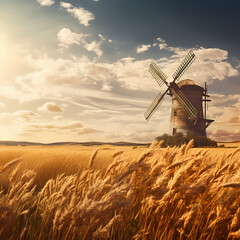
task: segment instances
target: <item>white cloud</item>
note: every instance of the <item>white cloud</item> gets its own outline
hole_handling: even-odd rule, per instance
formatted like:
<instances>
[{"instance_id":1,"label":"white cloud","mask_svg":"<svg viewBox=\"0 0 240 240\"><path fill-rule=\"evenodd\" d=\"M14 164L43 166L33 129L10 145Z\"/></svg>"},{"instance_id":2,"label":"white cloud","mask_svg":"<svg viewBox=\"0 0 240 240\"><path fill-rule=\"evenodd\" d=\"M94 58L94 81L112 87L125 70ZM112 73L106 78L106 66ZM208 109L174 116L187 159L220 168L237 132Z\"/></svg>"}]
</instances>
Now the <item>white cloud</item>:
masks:
<instances>
[{"instance_id":1,"label":"white cloud","mask_svg":"<svg viewBox=\"0 0 240 240\"><path fill-rule=\"evenodd\" d=\"M7 112L1 112L0 115L0 119L5 119L11 116L11 114Z\"/></svg>"},{"instance_id":2,"label":"white cloud","mask_svg":"<svg viewBox=\"0 0 240 240\"><path fill-rule=\"evenodd\" d=\"M63 120L63 116L61 115L57 115L59 116L54 116L53 119L57 121L59 121Z\"/></svg>"},{"instance_id":3,"label":"white cloud","mask_svg":"<svg viewBox=\"0 0 240 240\"><path fill-rule=\"evenodd\" d=\"M234 77L239 75L239 71L232 66L228 61L227 63L228 56L228 52L224 50L215 48L202 48L194 49L193 50L196 55L196 60L195 62L188 71L189 73L189 77L193 78L193 80L199 81L203 83L203 82L207 81L209 83L216 79L219 80L224 80L230 77ZM182 55L183 51L177 51L178 56Z\"/></svg>"},{"instance_id":4,"label":"white cloud","mask_svg":"<svg viewBox=\"0 0 240 240\"><path fill-rule=\"evenodd\" d=\"M34 119L39 117L39 115L31 111L23 110L19 111L17 111L11 114L13 117L17 117L18 118L26 121L30 121Z\"/></svg>"},{"instance_id":5,"label":"white cloud","mask_svg":"<svg viewBox=\"0 0 240 240\"><path fill-rule=\"evenodd\" d=\"M158 88L148 71L148 67L151 59L137 61L133 58L124 58L112 63L101 62L101 63L93 62L86 58L61 59L63 58L55 59L45 57L35 58L29 57L29 64L32 64L36 71L17 77L17 83L24 92L23 99L36 99L44 96L51 95L57 97L61 96L59 94L62 85L66 84L74 88L84 83L93 84L100 81L102 85L107 83L111 85L118 83L123 88L131 90L137 90L152 91ZM227 60L227 52L220 49L210 49L201 48L197 49L193 49L197 57L196 60L181 79L189 78L201 83L207 82L211 83L214 79L223 80L233 76L238 76L239 72ZM175 49L171 58L161 58L156 61L159 66L167 76L171 76L180 64L187 53L189 49ZM99 43L93 42L85 45L86 49L94 52L100 57L102 53ZM22 95L17 92L20 90L8 89L3 86L4 90L0 92L0 95L8 96L9 91L12 92L12 97ZM53 88L48 86L57 86L60 88Z\"/></svg>"},{"instance_id":6,"label":"white cloud","mask_svg":"<svg viewBox=\"0 0 240 240\"><path fill-rule=\"evenodd\" d=\"M71 8L72 6L72 4L64 2L60 2L60 6L63 8Z\"/></svg>"},{"instance_id":7,"label":"white cloud","mask_svg":"<svg viewBox=\"0 0 240 240\"><path fill-rule=\"evenodd\" d=\"M165 40L159 37L158 39L157 37L157 41L161 43L165 43Z\"/></svg>"},{"instance_id":8,"label":"white cloud","mask_svg":"<svg viewBox=\"0 0 240 240\"><path fill-rule=\"evenodd\" d=\"M5 108L5 104L2 102L0 102L0 108Z\"/></svg>"},{"instance_id":9,"label":"white cloud","mask_svg":"<svg viewBox=\"0 0 240 240\"><path fill-rule=\"evenodd\" d=\"M212 103L215 105L217 105L221 104L226 105L227 102L232 101L239 102L240 100L240 96L236 94L237 95L231 95L215 94L211 94Z\"/></svg>"},{"instance_id":10,"label":"white cloud","mask_svg":"<svg viewBox=\"0 0 240 240\"><path fill-rule=\"evenodd\" d=\"M103 113L105 115L113 115L111 114L117 115L122 113L122 111L112 110L95 109L94 109L87 109L85 110L81 113L78 115L86 114L90 116L92 115L92 116L94 115Z\"/></svg>"},{"instance_id":11,"label":"white cloud","mask_svg":"<svg viewBox=\"0 0 240 240\"><path fill-rule=\"evenodd\" d=\"M78 121L74 121L74 122L58 124L52 123L39 123L31 125L30 127L36 129L56 129L69 130L73 130L75 131L83 128L83 127L82 123Z\"/></svg>"},{"instance_id":12,"label":"white cloud","mask_svg":"<svg viewBox=\"0 0 240 240\"><path fill-rule=\"evenodd\" d=\"M38 58L28 54L27 57L22 57L24 62L31 67L31 71L26 74L19 75L16 79L15 83L10 85L6 83L1 86L0 95L9 99L15 99L21 102L31 101L44 98L53 99L65 99L69 101L70 93L74 94L72 97L74 103L77 95L81 96L88 101L85 105L88 105L90 96L97 96L103 98L106 96L101 95L102 90L108 93L126 91L143 91L155 94L159 91L159 87L148 71L148 67L152 59L141 60L139 61L133 58L124 58L112 63L102 62L100 63L91 61L87 58L78 58L76 57L67 59L61 58L50 58L45 55L40 55ZM215 81L213 79L225 80L232 76L236 76L240 73L228 62L226 50L216 49L195 48L194 51L197 56L196 60L181 79L189 78L201 83L208 82L208 84ZM171 58L161 58L156 61L159 66L167 76L171 76L182 61L189 49L175 49ZM119 98L117 102L123 102L125 95L121 99L117 94L109 96L112 99ZM93 101L91 107L97 103ZM145 96L141 95L144 102ZM89 48L90 51L95 48Z\"/></svg>"},{"instance_id":13,"label":"white cloud","mask_svg":"<svg viewBox=\"0 0 240 240\"><path fill-rule=\"evenodd\" d=\"M100 133L103 131L91 128L83 128L79 130L78 133L80 135L93 134Z\"/></svg>"},{"instance_id":14,"label":"white cloud","mask_svg":"<svg viewBox=\"0 0 240 240\"><path fill-rule=\"evenodd\" d=\"M160 89L151 76L148 71L149 64L152 59L138 60L130 57L121 59L110 63L103 61L100 62L92 61L85 57L83 58L71 57L67 59L63 58L51 58L45 55L35 57L28 55L24 60L31 67L31 71L26 74L18 75L16 83L9 85L3 85L0 90L0 95L17 100L22 99L26 101L46 98L49 102L61 100L61 108L64 102L69 104L68 111L64 114L64 118L54 118L54 122L42 126L43 132L53 131L52 136L59 131L69 131L69 137L73 137L71 127L67 127L65 123L60 125L68 116L68 112L74 113L78 113L75 119L79 119L84 123L90 124L90 129L95 129L95 127L107 132L95 132L98 140L103 139L108 136L110 140L118 139L113 137L110 139L111 134L117 136L120 131L124 128L124 132L131 132L131 134L120 134L121 139L124 140L147 141L157 133L155 129L159 129L159 135L165 132L169 123L169 117L161 113L170 111L170 98L166 97L166 101L161 107L162 111L156 112L150 124L145 124L143 113L153 99L150 95L155 95ZM202 83L207 80L208 84L216 78L222 81L238 74L238 70L229 63L227 51L215 48L194 48L193 50L197 57L196 61L184 75L182 79L189 78ZM219 108L215 106L213 101L213 108L210 104L209 118L212 117L217 120L208 128L213 132L221 129L228 131L237 126L239 119L235 117L240 114L236 111L237 105L231 111L225 107ZM156 61L160 68L165 72L167 76L171 76L190 49L176 48L168 46L167 49L172 57L167 57L161 58ZM85 136L94 136L83 133L89 131L74 125L79 130L74 130L75 135L82 134ZM220 103L222 98L231 100L231 97L224 95L216 98ZM83 110L91 110L96 112L93 118ZM229 128L223 126L224 121L229 123ZM48 114L42 114L44 118L48 118ZM239 99L235 96L233 96L235 102ZM38 131L35 126L31 131ZM117 109L119 113L110 112ZM229 115L223 115L225 110ZM52 128L56 123L58 128ZM65 139L62 132L61 139ZM82 41L83 47L86 41ZM70 120L74 119L71 114ZM128 128L124 127L129 124Z\"/></svg>"},{"instance_id":15,"label":"white cloud","mask_svg":"<svg viewBox=\"0 0 240 240\"><path fill-rule=\"evenodd\" d=\"M213 124L210 125L209 130L209 136L213 138L218 141L228 141L239 140L240 138L240 133L238 129L240 129L240 95L228 95L216 94L212 94L211 97L212 101L209 110L207 114L207 117L215 120Z\"/></svg>"},{"instance_id":16,"label":"white cloud","mask_svg":"<svg viewBox=\"0 0 240 240\"><path fill-rule=\"evenodd\" d=\"M44 112L63 112L64 110L64 109L60 107L54 102L48 102L46 103L41 107L38 108L39 111Z\"/></svg>"},{"instance_id":17,"label":"white cloud","mask_svg":"<svg viewBox=\"0 0 240 240\"><path fill-rule=\"evenodd\" d=\"M60 30L57 35L58 39L59 43L60 41L60 46L64 47L68 47L70 45L75 44L80 45L80 44L83 39L83 38L87 36L86 34L80 34L72 32L71 30L67 28L64 28Z\"/></svg>"},{"instance_id":18,"label":"white cloud","mask_svg":"<svg viewBox=\"0 0 240 240\"><path fill-rule=\"evenodd\" d=\"M160 43L159 46L160 50L165 49L167 49L167 44L165 43Z\"/></svg>"},{"instance_id":19,"label":"white cloud","mask_svg":"<svg viewBox=\"0 0 240 240\"><path fill-rule=\"evenodd\" d=\"M165 40L159 37L158 39L157 37L157 41L160 43L156 43L156 41L153 45L154 47L158 45L160 49L160 50L165 49L167 49L167 45L168 46L165 41Z\"/></svg>"},{"instance_id":20,"label":"white cloud","mask_svg":"<svg viewBox=\"0 0 240 240\"><path fill-rule=\"evenodd\" d=\"M101 41L105 41L107 39L101 34L98 35L101 40Z\"/></svg>"},{"instance_id":21,"label":"white cloud","mask_svg":"<svg viewBox=\"0 0 240 240\"><path fill-rule=\"evenodd\" d=\"M111 91L112 87L109 83L105 83L104 85L103 83L102 90L105 91Z\"/></svg>"},{"instance_id":22,"label":"white cloud","mask_svg":"<svg viewBox=\"0 0 240 240\"><path fill-rule=\"evenodd\" d=\"M68 12L75 18L79 21L79 23L85 26L89 26L89 22L95 19L94 14L85 9L80 7L81 8L76 8L72 6L72 4L64 2L60 2L60 6L66 10Z\"/></svg>"},{"instance_id":23,"label":"white cloud","mask_svg":"<svg viewBox=\"0 0 240 240\"><path fill-rule=\"evenodd\" d=\"M228 61L228 51L216 48L205 48L201 47L199 48L192 48L196 56L196 60L192 65L187 71L182 78L183 79L189 78L198 82L203 83L206 81L209 83L216 79L219 80L224 80L230 77L234 77L239 75L239 71L231 65ZM175 71L184 58L186 56L190 49L175 47L168 46L164 39L158 38L159 44L160 49L164 49L173 54L169 59L164 58L158 60L159 67L165 72L167 76L171 76Z\"/></svg>"},{"instance_id":24,"label":"white cloud","mask_svg":"<svg viewBox=\"0 0 240 240\"><path fill-rule=\"evenodd\" d=\"M100 57L102 56L103 52L100 47L100 43L101 45L100 41L98 44L96 41L92 41L91 43L86 43L84 47L90 52L92 52L96 53L97 56Z\"/></svg>"},{"instance_id":25,"label":"white cloud","mask_svg":"<svg viewBox=\"0 0 240 240\"><path fill-rule=\"evenodd\" d=\"M223 130L227 128L225 127L234 126L240 128L240 119L237 117L240 116L240 95L219 95L215 94L213 95L212 96L212 103L213 107L211 107L210 116L214 118L216 123L216 124L220 124L224 126ZM234 103L228 104L226 103L230 101L232 102L236 102ZM222 102L221 100L220 98L222 98Z\"/></svg>"},{"instance_id":26,"label":"white cloud","mask_svg":"<svg viewBox=\"0 0 240 240\"><path fill-rule=\"evenodd\" d=\"M148 51L151 47L150 43L149 45L143 45L145 44L142 45L137 47L136 52L138 53L142 53Z\"/></svg>"},{"instance_id":27,"label":"white cloud","mask_svg":"<svg viewBox=\"0 0 240 240\"><path fill-rule=\"evenodd\" d=\"M14 121L16 122L16 120L19 121L19 120L22 121L31 121L37 118L39 118L39 115L31 111L27 110L18 110L20 111L11 112L13 113L5 112L0 113L0 119L5 119L9 122Z\"/></svg>"},{"instance_id":28,"label":"white cloud","mask_svg":"<svg viewBox=\"0 0 240 240\"><path fill-rule=\"evenodd\" d=\"M102 131L92 128L85 128L81 122L77 121L72 121L74 122L66 123L57 123L59 124L51 123L39 123L33 124L25 128L30 132L39 132L43 133L44 132L50 134L59 134L63 133L63 134L67 132L68 134L72 133L73 135L71 136L74 136L74 134L81 135L89 134L93 134L101 132Z\"/></svg>"},{"instance_id":29,"label":"white cloud","mask_svg":"<svg viewBox=\"0 0 240 240\"><path fill-rule=\"evenodd\" d=\"M214 131L209 134L209 138L210 137L217 141L227 142L232 141L239 141L240 137L240 131L238 130L228 130L218 129Z\"/></svg>"},{"instance_id":30,"label":"white cloud","mask_svg":"<svg viewBox=\"0 0 240 240\"><path fill-rule=\"evenodd\" d=\"M52 0L37 0L40 5L45 6L50 6L54 4L54 1Z\"/></svg>"},{"instance_id":31,"label":"white cloud","mask_svg":"<svg viewBox=\"0 0 240 240\"><path fill-rule=\"evenodd\" d=\"M105 38L102 34L98 34L98 35L100 39L100 41L99 42L95 41L90 41L92 42L88 43L85 41L83 41L85 45L84 46L85 49L90 52L94 52L98 57L99 59L102 56L103 52L101 48L101 44L105 41L106 41L106 36ZM111 40L108 40L108 42L111 42Z\"/></svg>"},{"instance_id":32,"label":"white cloud","mask_svg":"<svg viewBox=\"0 0 240 240\"><path fill-rule=\"evenodd\" d=\"M64 125L59 126L60 129L71 129L69 130L83 128L83 126L81 122L75 121L73 122L71 122Z\"/></svg>"}]
</instances>

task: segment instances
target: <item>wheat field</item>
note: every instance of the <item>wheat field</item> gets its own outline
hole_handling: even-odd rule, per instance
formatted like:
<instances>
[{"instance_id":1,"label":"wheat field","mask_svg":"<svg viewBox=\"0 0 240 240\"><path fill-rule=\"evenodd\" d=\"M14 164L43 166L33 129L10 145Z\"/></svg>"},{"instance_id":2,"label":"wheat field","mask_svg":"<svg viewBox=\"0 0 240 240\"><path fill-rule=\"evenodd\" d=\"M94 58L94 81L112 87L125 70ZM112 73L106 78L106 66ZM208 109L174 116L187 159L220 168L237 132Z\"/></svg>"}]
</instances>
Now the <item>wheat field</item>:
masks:
<instances>
[{"instance_id":1,"label":"wheat field","mask_svg":"<svg viewBox=\"0 0 240 240\"><path fill-rule=\"evenodd\" d=\"M0 239L28 239L32 240L59 239L147 239L240 239L240 144L235 143L236 148L204 148L200 149L192 148L193 142L180 147L168 148L161 148L159 144L155 142L149 147L123 147L103 146L99 147L69 146L42 146L26 147L20 146L14 147L0 146Z\"/></svg>"}]
</instances>

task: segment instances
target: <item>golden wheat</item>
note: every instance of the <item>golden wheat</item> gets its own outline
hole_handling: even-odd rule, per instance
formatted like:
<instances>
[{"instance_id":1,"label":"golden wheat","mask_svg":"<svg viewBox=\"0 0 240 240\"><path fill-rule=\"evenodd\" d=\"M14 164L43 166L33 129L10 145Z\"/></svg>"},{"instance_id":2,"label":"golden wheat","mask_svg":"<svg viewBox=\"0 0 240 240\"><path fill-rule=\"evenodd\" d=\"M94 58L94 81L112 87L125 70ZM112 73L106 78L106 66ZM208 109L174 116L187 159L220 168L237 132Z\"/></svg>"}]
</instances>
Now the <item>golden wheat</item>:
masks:
<instances>
[{"instance_id":1,"label":"golden wheat","mask_svg":"<svg viewBox=\"0 0 240 240\"><path fill-rule=\"evenodd\" d=\"M0 193L0 239L21 239L40 240L51 239L55 240L68 239L170 239L207 239L240 239L240 176L239 172L240 162L240 148L221 154L215 150L198 150L192 149L193 143L192 141L185 146L163 149L159 143L154 142L149 149L129 148L108 151L101 148L88 150L83 160L77 158L79 153L74 149L74 160L67 160L67 152L60 161L53 153L45 150L41 156L50 160L37 158L35 164L28 159L30 152L25 155L21 152L14 156L10 154L14 160L4 160L0 175L0 182L2 189Z\"/></svg>"}]
</instances>

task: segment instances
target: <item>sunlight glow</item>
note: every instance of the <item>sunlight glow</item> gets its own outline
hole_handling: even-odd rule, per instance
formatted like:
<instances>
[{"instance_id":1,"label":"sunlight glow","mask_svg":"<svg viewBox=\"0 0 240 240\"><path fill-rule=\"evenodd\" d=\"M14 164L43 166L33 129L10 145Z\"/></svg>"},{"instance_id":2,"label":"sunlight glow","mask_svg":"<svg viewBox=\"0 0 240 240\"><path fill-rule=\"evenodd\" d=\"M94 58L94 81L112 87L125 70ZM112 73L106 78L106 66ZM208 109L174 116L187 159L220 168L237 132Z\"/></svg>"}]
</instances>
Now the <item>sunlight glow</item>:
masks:
<instances>
[{"instance_id":1,"label":"sunlight glow","mask_svg":"<svg viewBox=\"0 0 240 240\"><path fill-rule=\"evenodd\" d=\"M0 63L2 64L7 59L8 47L7 39L1 34L0 35Z\"/></svg>"}]
</instances>

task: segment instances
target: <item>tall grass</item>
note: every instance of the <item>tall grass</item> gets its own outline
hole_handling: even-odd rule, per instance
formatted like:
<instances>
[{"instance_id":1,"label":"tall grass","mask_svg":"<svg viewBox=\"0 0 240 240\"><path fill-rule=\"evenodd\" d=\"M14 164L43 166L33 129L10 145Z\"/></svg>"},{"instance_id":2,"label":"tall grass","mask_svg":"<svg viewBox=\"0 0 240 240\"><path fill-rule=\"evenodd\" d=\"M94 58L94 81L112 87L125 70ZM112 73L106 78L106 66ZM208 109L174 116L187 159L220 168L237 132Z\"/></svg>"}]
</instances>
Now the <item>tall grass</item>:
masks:
<instances>
[{"instance_id":1,"label":"tall grass","mask_svg":"<svg viewBox=\"0 0 240 240\"><path fill-rule=\"evenodd\" d=\"M37 239L41 240L54 239L162 239L240 239L240 175L239 171L240 163L240 147L230 153L217 157L205 150L190 151L193 143L189 141L188 145L173 148L161 149L159 144L152 144L150 148L143 151L137 160L132 161L126 160L126 155L123 150L112 153L113 161L105 169L101 171L94 168L96 158L99 153L99 149L92 153L86 168L77 174L65 174L60 174L50 179L42 186L36 179L42 176L32 170L23 171L21 158L5 164L1 169L1 174L5 174L5 179L0 196L0 239Z\"/></svg>"}]
</instances>

